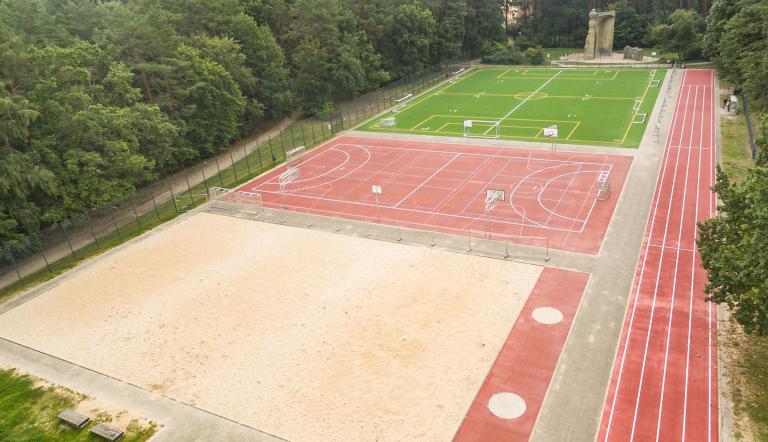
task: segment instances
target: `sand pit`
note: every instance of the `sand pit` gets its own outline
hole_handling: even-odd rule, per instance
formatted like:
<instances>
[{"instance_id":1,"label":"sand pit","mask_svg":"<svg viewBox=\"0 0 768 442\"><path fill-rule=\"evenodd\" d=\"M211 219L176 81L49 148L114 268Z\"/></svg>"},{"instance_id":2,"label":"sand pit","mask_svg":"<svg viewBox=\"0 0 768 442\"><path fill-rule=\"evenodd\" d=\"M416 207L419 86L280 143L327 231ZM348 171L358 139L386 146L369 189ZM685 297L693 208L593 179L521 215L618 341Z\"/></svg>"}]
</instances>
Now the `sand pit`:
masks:
<instances>
[{"instance_id":1,"label":"sand pit","mask_svg":"<svg viewBox=\"0 0 768 442\"><path fill-rule=\"evenodd\" d=\"M202 212L148 235L73 272L47 292L0 317L0 336L175 398L289 440L448 440L454 435L541 272L540 267L214 215Z\"/></svg>"}]
</instances>

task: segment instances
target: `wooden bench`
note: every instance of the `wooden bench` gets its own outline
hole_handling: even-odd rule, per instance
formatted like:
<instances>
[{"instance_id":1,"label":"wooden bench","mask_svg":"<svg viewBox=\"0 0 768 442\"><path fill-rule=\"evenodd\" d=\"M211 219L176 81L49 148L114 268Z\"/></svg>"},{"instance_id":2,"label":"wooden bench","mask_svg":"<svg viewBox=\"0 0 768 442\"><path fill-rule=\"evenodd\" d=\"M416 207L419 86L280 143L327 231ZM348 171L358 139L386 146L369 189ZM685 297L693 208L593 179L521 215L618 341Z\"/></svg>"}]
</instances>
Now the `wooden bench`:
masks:
<instances>
[{"instance_id":1,"label":"wooden bench","mask_svg":"<svg viewBox=\"0 0 768 442\"><path fill-rule=\"evenodd\" d=\"M77 428L81 428L85 426L91 419L87 416L83 415L72 410L63 410L58 416L59 419Z\"/></svg>"},{"instance_id":2,"label":"wooden bench","mask_svg":"<svg viewBox=\"0 0 768 442\"><path fill-rule=\"evenodd\" d=\"M91 429L91 433L110 441L114 442L121 438L124 435L123 431L116 429L104 424L99 424Z\"/></svg>"}]
</instances>

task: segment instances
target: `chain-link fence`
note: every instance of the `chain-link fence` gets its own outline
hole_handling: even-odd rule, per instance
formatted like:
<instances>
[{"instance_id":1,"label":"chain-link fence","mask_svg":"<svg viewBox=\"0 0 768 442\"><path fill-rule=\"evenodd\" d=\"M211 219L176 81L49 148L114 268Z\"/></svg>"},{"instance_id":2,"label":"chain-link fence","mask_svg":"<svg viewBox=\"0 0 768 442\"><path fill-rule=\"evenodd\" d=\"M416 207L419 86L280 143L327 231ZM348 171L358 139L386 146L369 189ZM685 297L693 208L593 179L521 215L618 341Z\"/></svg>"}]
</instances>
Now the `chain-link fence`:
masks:
<instances>
[{"instance_id":1,"label":"chain-link fence","mask_svg":"<svg viewBox=\"0 0 768 442\"><path fill-rule=\"evenodd\" d=\"M235 147L219 155L193 165L184 165L181 171L158 182L138 190L134 196L89 211L58 223L20 239L0 244L0 297L32 283L52 277L87 257L116 245L207 201L211 187L231 188L245 182L285 161L287 151L299 146L314 147L330 139L341 131L350 129L374 116L398 104L398 100L407 94L417 95L433 87L451 76L460 69L469 67L468 59L460 59L431 67L419 73L397 81L350 101L338 105L328 118L312 117L301 120L276 133L264 136L252 144Z\"/></svg>"}]
</instances>

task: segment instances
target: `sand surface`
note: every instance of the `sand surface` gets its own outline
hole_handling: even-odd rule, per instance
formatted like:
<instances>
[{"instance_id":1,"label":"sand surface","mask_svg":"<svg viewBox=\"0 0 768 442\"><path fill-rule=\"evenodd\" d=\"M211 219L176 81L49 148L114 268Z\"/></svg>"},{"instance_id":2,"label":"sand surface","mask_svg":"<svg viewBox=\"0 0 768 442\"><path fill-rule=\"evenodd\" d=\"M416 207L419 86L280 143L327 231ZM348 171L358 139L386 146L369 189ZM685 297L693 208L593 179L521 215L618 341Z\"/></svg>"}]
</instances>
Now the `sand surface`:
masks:
<instances>
[{"instance_id":1,"label":"sand surface","mask_svg":"<svg viewBox=\"0 0 768 442\"><path fill-rule=\"evenodd\" d=\"M78 268L47 292L0 317L0 336L175 398L289 440L448 440L453 436L541 272L540 267L441 251L200 213Z\"/></svg>"}]
</instances>

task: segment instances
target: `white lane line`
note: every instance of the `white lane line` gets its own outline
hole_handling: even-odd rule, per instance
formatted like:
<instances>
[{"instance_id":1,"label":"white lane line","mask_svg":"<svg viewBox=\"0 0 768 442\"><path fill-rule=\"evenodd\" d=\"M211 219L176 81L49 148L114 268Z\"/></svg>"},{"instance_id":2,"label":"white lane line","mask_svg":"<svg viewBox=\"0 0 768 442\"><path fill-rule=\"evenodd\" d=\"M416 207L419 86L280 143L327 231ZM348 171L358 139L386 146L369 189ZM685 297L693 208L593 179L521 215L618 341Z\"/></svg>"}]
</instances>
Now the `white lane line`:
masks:
<instances>
[{"instance_id":1,"label":"white lane line","mask_svg":"<svg viewBox=\"0 0 768 442\"><path fill-rule=\"evenodd\" d=\"M684 442L687 429L686 422L687 418L688 400L689 371L691 351L691 342L692 324L694 308L694 303L696 260L696 255L694 254L691 266L691 272L689 300L689 313L687 333L687 346L685 372L683 411L681 439ZM699 156L699 162L697 174L697 189L696 196L695 215L698 221L699 197L701 178L701 163L702 155L700 151ZM702 108L701 117L700 140L703 144L704 128L704 108ZM695 248L698 235L698 223L694 224L694 236L691 247ZM706 107L706 91L702 95L702 104Z\"/></svg>"},{"instance_id":2,"label":"white lane line","mask_svg":"<svg viewBox=\"0 0 768 442\"><path fill-rule=\"evenodd\" d=\"M607 442L611 431L615 409L623 377L624 369L630 341L632 336L634 322L636 315L638 303L644 278L648 255L657 217L656 216L661 198L661 191L667 176L666 171L666 167L672 151L671 147L674 130L680 114L679 110L682 102L682 94L681 92L676 101L675 110L673 114L673 119L667 141L667 146L663 163L661 169L661 175L655 191L655 201L653 210L650 216L650 226L648 230L648 236L646 240L646 247L643 253L642 262L640 272L637 278L638 286L636 290L629 323L627 326L627 333L617 376L616 384L610 408L604 441ZM685 80L686 72L684 72L680 90L682 93L682 86Z\"/></svg>"},{"instance_id":3,"label":"white lane line","mask_svg":"<svg viewBox=\"0 0 768 442\"><path fill-rule=\"evenodd\" d=\"M667 372L673 320L675 312L675 304L677 292L678 272L680 268L680 253L678 249L675 258L671 298L669 308L669 317L667 325L665 344L664 361L662 371L662 380L659 400L657 420L656 441L660 440L661 424L663 413L664 398L666 389ZM682 243L682 239L683 227L686 221L686 217L688 181L691 164L691 149L686 149L687 155L687 160L685 168L685 178L684 187L682 195L682 207L680 213L680 220L677 238L678 244ZM690 125L689 138L692 138L695 126L695 114ZM699 88L696 86L694 98L694 109L698 102ZM694 211L694 237L695 235L696 224L695 222L696 214ZM695 257L692 257L692 262L695 262Z\"/></svg>"},{"instance_id":4,"label":"white lane line","mask_svg":"<svg viewBox=\"0 0 768 442\"><path fill-rule=\"evenodd\" d=\"M511 110L501 118L497 124L501 125L501 122L507 118L515 112L519 108L523 105L532 97L558 76L562 71L562 69L544 83L537 89L533 92L529 94L526 98ZM487 135L487 134L494 126L486 130L482 135Z\"/></svg>"},{"instance_id":5,"label":"white lane line","mask_svg":"<svg viewBox=\"0 0 768 442\"><path fill-rule=\"evenodd\" d=\"M650 342L650 336L653 329L657 298L664 259L666 255L662 254L660 257L656 277L654 290L650 310L651 312L646 334L639 381L637 390L632 422L630 440L634 440L638 414L643 386L646 365ZM677 185L678 169L681 150L678 149L673 174L672 189L668 196L669 200L667 211L662 245L666 245L668 237L668 229L671 216L671 209L672 205L675 200L675 189ZM682 128L686 128L685 124L688 114L688 107L686 104L686 109L683 120ZM690 86L687 90L687 96L686 103L689 104L690 92ZM683 130L681 129L680 136L681 141L683 136Z\"/></svg>"},{"instance_id":6,"label":"white lane line","mask_svg":"<svg viewBox=\"0 0 768 442\"><path fill-rule=\"evenodd\" d=\"M717 317L713 319L712 312L713 314L712 302L708 302L708 393L708 433L707 440L711 442L712 434L712 361L712 326ZM710 181L708 188L714 185L716 180L715 175L715 159L713 152L716 146L716 119L714 114L716 94L712 93L712 109L710 110L711 116L709 119L710 123L710 168L711 172ZM717 210L715 196L714 192L710 191L710 209L709 211L710 217L716 216ZM710 71L712 87L713 90L715 85L714 78L714 70Z\"/></svg>"},{"instance_id":7,"label":"white lane line","mask_svg":"<svg viewBox=\"0 0 768 442\"><path fill-rule=\"evenodd\" d=\"M460 157L460 154L456 153L458 154L454 154L452 158L436 171L410 192L406 195L397 203L392 207L396 208L412 195L419 190L429 181L442 171L455 160Z\"/></svg>"}]
</instances>

